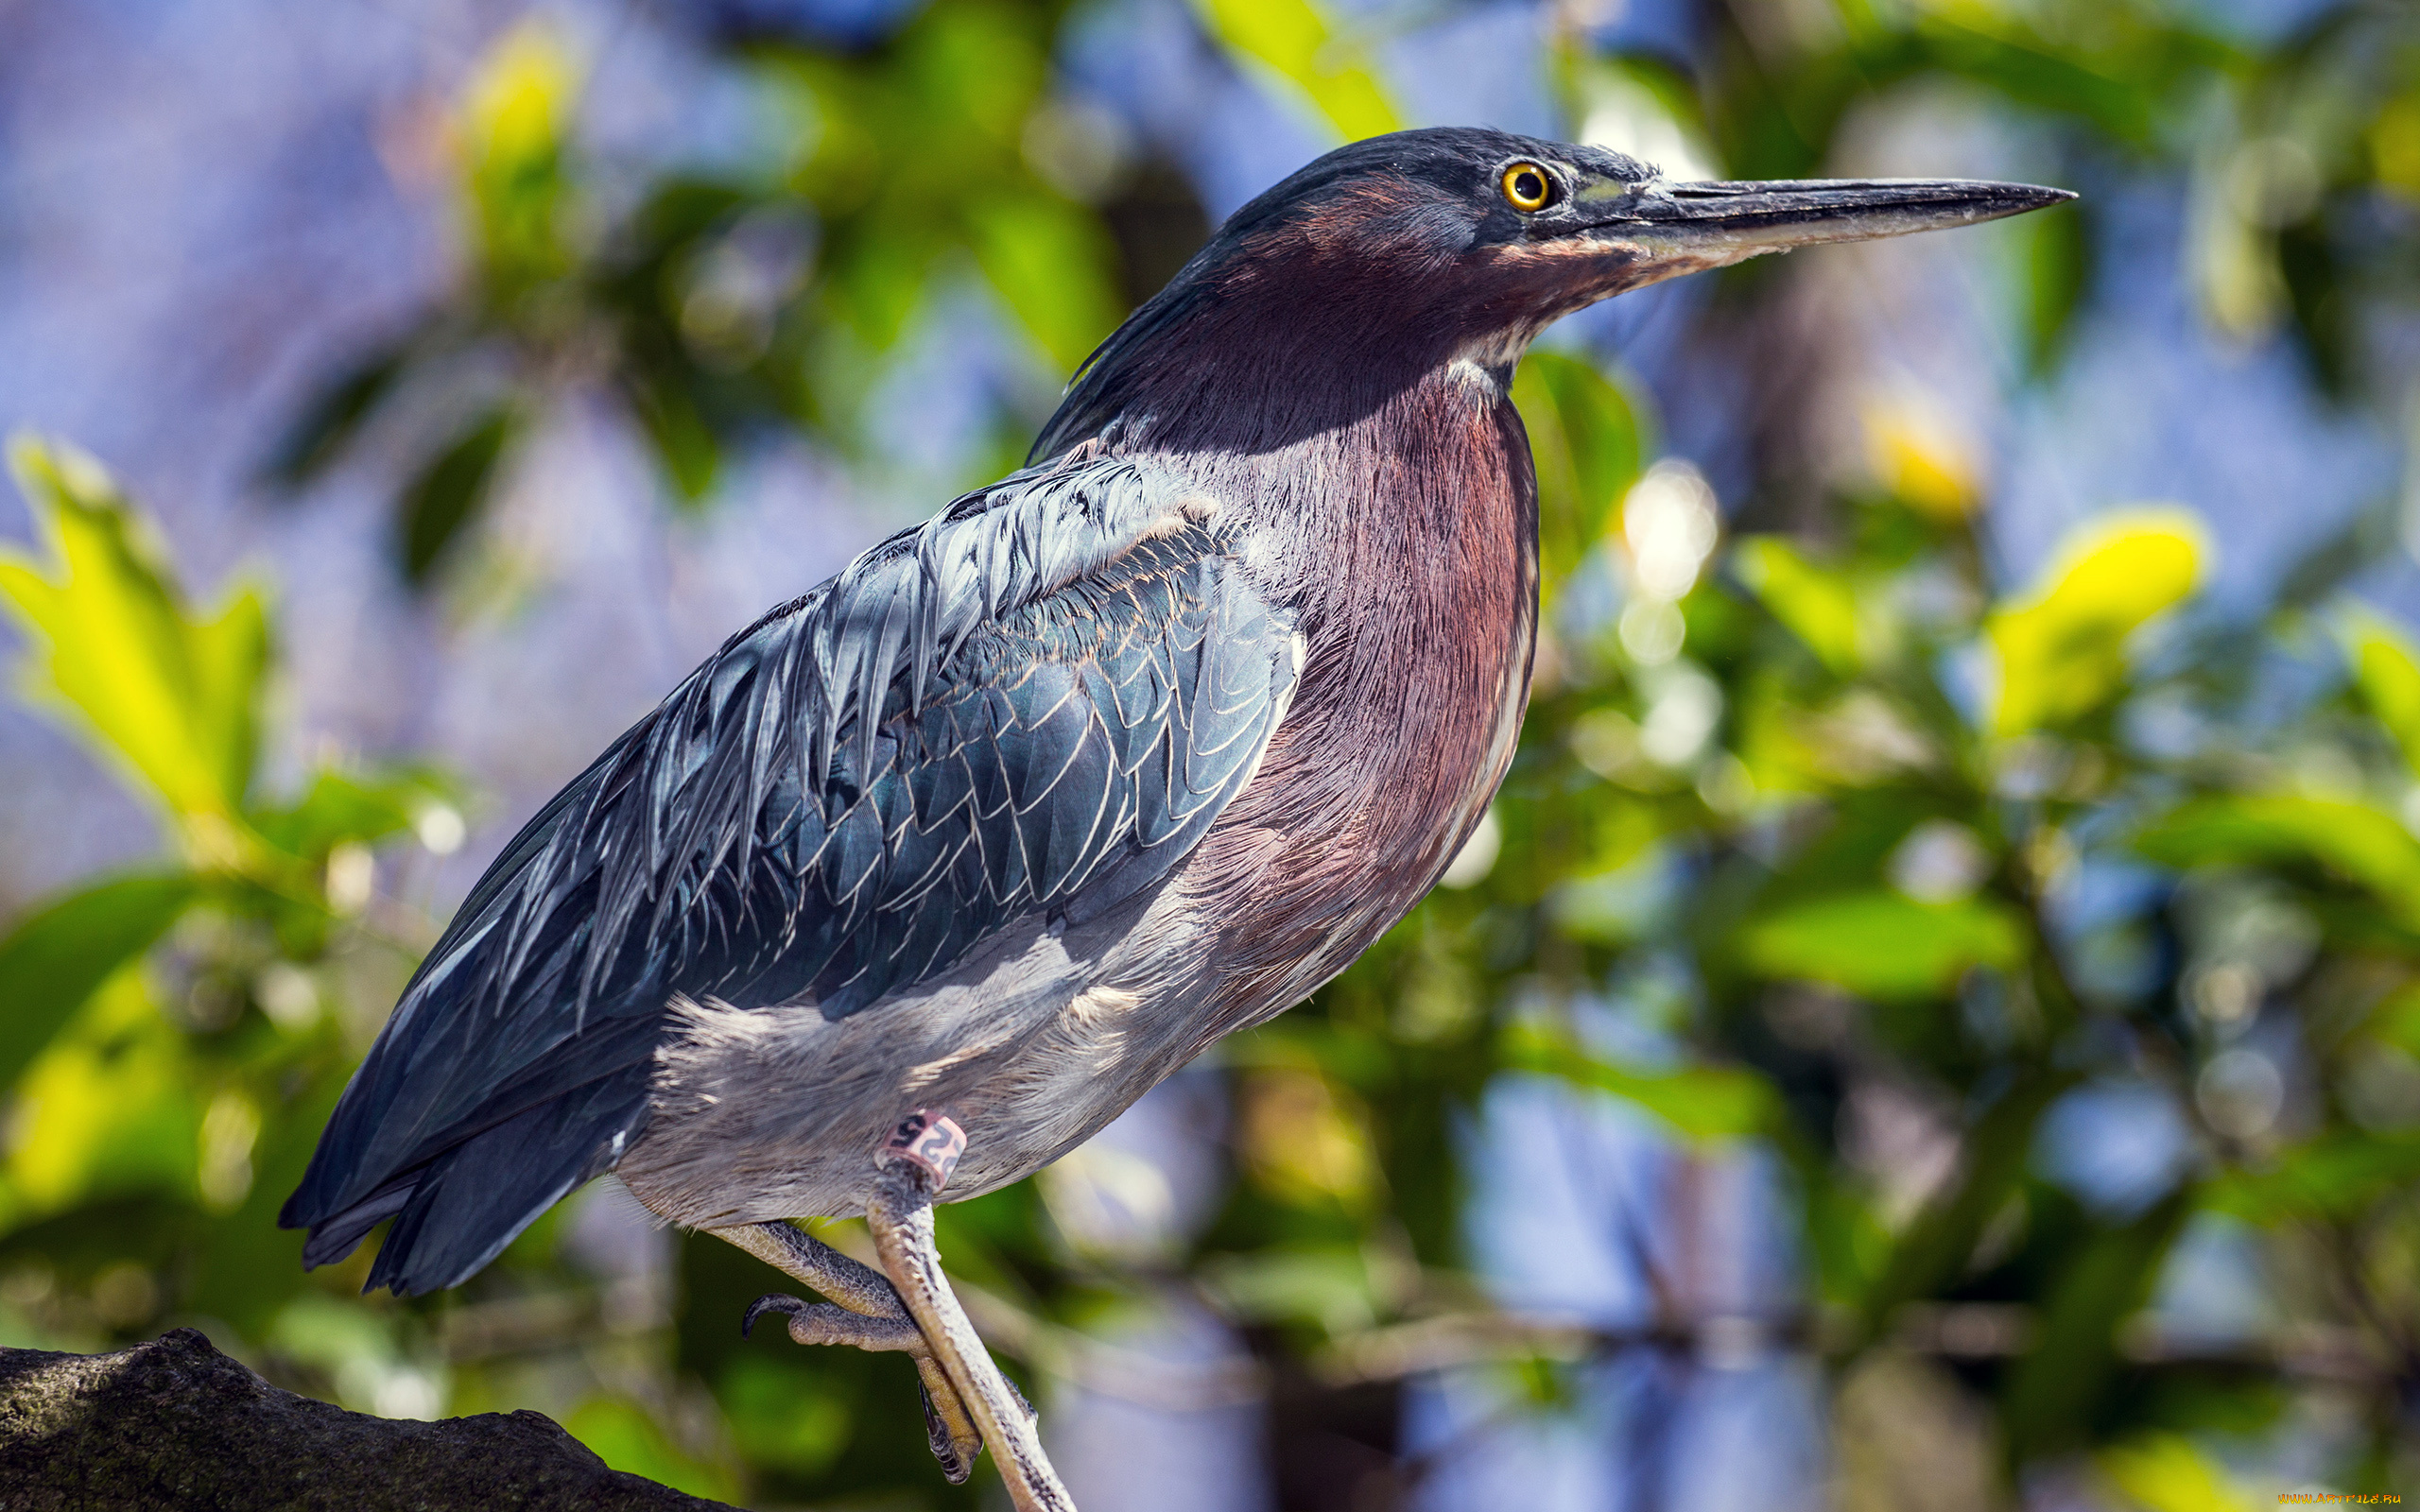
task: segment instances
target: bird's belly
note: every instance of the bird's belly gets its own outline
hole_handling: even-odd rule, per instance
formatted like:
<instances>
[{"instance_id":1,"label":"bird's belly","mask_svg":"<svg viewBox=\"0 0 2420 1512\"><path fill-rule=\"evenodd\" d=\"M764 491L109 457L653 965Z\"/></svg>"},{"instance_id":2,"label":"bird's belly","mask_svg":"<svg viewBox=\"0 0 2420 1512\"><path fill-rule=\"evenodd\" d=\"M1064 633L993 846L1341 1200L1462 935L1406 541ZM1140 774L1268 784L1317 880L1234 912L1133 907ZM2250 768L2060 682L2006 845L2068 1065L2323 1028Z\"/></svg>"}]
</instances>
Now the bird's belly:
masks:
<instances>
[{"instance_id":1,"label":"bird's belly","mask_svg":"<svg viewBox=\"0 0 2420 1512\"><path fill-rule=\"evenodd\" d=\"M949 1112L969 1133L969 1145L943 1198L959 1201L1013 1183L1071 1150L1191 1057L1206 962L1177 889L1164 883L1094 923L1067 931L1039 922L942 980L829 1022L812 1005L747 1010L711 1004L676 1005L686 1024L661 1052L647 1130L616 1169L634 1194L658 1215L685 1227L719 1227L793 1217L861 1214L872 1191L876 1148L904 1113L923 1107Z\"/></svg>"}]
</instances>

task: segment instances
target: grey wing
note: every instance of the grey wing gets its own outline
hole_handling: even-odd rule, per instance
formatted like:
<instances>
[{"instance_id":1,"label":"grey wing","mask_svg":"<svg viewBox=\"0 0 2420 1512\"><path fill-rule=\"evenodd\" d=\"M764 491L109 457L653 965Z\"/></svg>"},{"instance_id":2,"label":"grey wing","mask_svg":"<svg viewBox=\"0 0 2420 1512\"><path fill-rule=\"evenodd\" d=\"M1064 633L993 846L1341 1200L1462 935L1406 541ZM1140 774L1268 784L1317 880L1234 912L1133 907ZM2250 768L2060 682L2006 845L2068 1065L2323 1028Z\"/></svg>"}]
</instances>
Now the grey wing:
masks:
<instances>
[{"instance_id":1,"label":"grey wing","mask_svg":"<svg viewBox=\"0 0 2420 1512\"><path fill-rule=\"evenodd\" d=\"M420 971L338 1106L282 1223L310 1228L306 1263L340 1259L383 1217L396 1216L370 1281L414 1293L465 1280L556 1199L617 1161L644 1126L652 1062L674 994L752 1007L809 1001L836 1019L944 971L1018 919L1093 917L1167 873L1249 781L1290 696L1299 660L1291 628L1228 554L1207 504L1167 472L1117 460L1045 468L962 500L735 638L541 812L482 879Z\"/></svg>"}]
</instances>

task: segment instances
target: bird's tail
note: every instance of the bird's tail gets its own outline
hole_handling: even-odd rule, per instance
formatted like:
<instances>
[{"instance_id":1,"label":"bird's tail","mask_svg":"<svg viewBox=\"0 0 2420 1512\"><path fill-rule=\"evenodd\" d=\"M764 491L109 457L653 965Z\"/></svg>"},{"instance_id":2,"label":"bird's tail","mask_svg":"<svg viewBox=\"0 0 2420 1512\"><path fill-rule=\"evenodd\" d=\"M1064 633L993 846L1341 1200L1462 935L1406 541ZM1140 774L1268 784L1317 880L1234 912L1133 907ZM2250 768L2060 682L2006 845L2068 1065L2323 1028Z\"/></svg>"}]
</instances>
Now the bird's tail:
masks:
<instances>
[{"instance_id":1,"label":"bird's tail","mask_svg":"<svg viewBox=\"0 0 2420 1512\"><path fill-rule=\"evenodd\" d=\"M648 1110L648 1068L642 1064L540 1103L383 1183L366 1195L327 1212L312 1211L310 1183L294 1194L280 1216L281 1227L309 1229L302 1259L310 1269L348 1256L380 1221L395 1218L372 1267L365 1291L386 1286L398 1295L416 1295L458 1284L491 1262L545 1210L591 1178L614 1167L641 1131Z\"/></svg>"}]
</instances>

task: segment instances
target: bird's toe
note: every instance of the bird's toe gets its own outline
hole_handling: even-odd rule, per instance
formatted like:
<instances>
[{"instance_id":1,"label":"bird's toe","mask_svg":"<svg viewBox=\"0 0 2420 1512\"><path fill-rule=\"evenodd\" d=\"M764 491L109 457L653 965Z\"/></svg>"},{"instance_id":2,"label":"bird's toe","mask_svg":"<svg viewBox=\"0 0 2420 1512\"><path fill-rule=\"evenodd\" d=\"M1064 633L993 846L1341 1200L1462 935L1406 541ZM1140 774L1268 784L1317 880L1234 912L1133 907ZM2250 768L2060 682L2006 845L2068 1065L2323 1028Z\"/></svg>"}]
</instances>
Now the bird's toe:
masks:
<instances>
[{"instance_id":1,"label":"bird's toe","mask_svg":"<svg viewBox=\"0 0 2420 1512\"><path fill-rule=\"evenodd\" d=\"M768 1311L787 1314L787 1332L793 1342L803 1345L838 1345L877 1352L906 1352L922 1356L929 1352L923 1335L912 1319L869 1316L827 1303L811 1303L781 1294L770 1294L752 1302L742 1318L743 1337L750 1333L757 1320Z\"/></svg>"},{"instance_id":2,"label":"bird's toe","mask_svg":"<svg viewBox=\"0 0 2420 1512\"><path fill-rule=\"evenodd\" d=\"M952 1390L950 1396L957 1418L955 1422L944 1418L930 1383L920 1381L919 1393L928 1437L928 1446L947 1479L953 1485L964 1483L972 1473L975 1460L983 1445Z\"/></svg>"}]
</instances>

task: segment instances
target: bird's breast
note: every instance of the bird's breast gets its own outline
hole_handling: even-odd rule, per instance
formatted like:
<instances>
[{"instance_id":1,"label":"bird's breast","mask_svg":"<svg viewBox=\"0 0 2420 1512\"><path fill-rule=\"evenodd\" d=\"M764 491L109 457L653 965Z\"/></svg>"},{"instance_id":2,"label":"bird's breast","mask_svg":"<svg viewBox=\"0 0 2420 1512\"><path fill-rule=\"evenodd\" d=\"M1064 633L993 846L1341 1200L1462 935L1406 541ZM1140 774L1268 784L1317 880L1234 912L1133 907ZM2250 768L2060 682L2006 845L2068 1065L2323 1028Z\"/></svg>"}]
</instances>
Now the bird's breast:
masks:
<instances>
[{"instance_id":1,"label":"bird's breast","mask_svg":"<svg viewBox=\"0 0 2420 1512\"><path fill-rule=\"evenodd\" d=\"M1284 1009L1348 964L1426 893L1483 814L1509 766L1526 703L1537 610L1535 481L1519 416L1489 382L1446 371L1362 423L1312 438L1257 467L1265 548L1300 610L1306 657L1294 698L1251 785L1219 819L1197 865L1228 890L1219 958L1224 1000L1207 1037Z\"/></svg>"}]
</instances>

